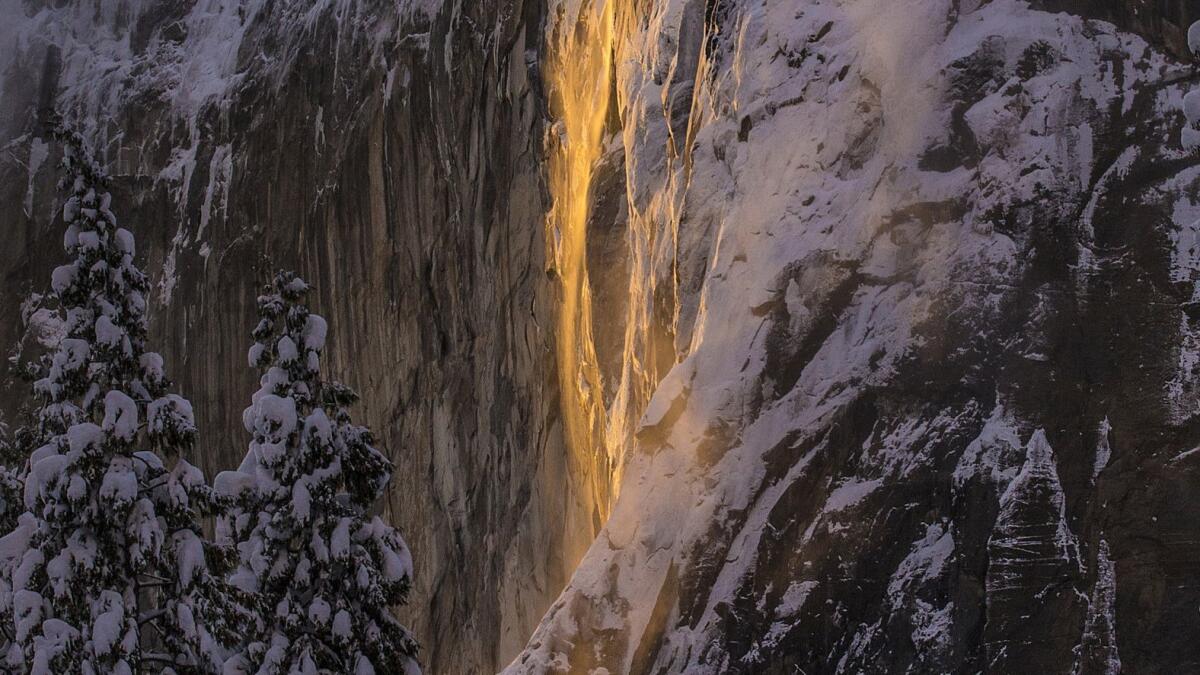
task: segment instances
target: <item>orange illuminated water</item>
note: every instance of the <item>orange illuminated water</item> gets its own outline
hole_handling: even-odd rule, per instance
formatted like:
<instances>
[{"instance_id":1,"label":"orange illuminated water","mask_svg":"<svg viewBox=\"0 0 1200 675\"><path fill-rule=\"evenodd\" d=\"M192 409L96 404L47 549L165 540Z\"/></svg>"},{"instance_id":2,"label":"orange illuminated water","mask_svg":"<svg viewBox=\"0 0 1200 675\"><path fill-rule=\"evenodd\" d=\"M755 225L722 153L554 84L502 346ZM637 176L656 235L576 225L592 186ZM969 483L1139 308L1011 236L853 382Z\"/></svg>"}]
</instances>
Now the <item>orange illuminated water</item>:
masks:
<instances>
[{"instance_id":1,"label":"orange illuminated water","mask_svg":"<svg viewBox=\"0 0 1200 675\"><path fill-rule=\"evenodd\" d=\"M595 166L603 151L605 121L610 102L613 43L613 3L608 0L567 0L556 7L562 14L556 18L543 71L551 92L551 112L555 120L548 146L548 179L553 201L547 220L547 237L561 291L556 353L566 440L574 459L586 467L589 487L601 518L608 515L616 462L605 445L605 417L600 376L592 336L592 313L586 254L590 195Z\"/></svg>"}]
</instances>

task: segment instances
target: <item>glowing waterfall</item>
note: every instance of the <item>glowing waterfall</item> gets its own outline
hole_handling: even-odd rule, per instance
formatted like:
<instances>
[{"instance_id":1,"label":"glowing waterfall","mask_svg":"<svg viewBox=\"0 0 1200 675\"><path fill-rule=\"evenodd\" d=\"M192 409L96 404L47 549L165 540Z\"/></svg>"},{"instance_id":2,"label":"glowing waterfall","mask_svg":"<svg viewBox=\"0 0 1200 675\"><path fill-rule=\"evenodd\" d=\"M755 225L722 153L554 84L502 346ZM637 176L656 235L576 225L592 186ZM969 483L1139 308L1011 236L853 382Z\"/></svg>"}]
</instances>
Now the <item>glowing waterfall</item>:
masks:
<instances>
[{"instance_id":1,"label":"glowing waterfall","mask_svg":"<svg viewBox=\"0 0 1200 675\"><path fill-rule=\"evenodd\" d=\"M552 21L544 73L551 95L551 112L555 121L548 144L548 179L553 201L546 223L548 245L561 288L560 309L557 328L557 360L566 438L573 460L582 465L590 485L586 487L600 516L606 519L610 510L616 459L605 444L605 416L600 375L593 342L591 300L586 251L590 195L595 163L602 155L606 114L610 104L614 27L613 0L563 0L551 7Z\"/></svg>"}]
</instances>

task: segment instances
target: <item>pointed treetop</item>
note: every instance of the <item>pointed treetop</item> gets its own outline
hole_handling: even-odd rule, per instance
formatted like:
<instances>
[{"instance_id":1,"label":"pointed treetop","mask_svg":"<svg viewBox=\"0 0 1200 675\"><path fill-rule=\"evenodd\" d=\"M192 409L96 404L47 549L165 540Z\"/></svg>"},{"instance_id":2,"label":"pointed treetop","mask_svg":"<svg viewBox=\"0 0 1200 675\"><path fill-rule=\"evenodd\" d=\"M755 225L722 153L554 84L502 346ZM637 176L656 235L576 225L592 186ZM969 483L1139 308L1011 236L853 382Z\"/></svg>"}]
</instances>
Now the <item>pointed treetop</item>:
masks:
<instances>
[{"instance_id":1,"label":"pointed treetop","mask_svg":"<svg viewBox=\"0 0 1200 675\"><path fill-rule=\"evenodd\" d=\"M260 318L248 356L250 366L260 369L260 386L242 417L252 442L240 470L217 476L218 489L238 501L237 512L220 525L221 533L237 541L241 564L231 580L261 610L262 622L248 635L229 672L260 673L309 672L416 673L416 642L391 613L391 606L404 602L411 584L412 562L407 546L394 528L369 512L391 478L392 463L374 447L370 430L353 424L348 408L358 397L346 386L320 378L320 358L326 343L327 323L304 304L310 287L291 272L278 273L258 299Z\"/></svg>"}]
</instances>

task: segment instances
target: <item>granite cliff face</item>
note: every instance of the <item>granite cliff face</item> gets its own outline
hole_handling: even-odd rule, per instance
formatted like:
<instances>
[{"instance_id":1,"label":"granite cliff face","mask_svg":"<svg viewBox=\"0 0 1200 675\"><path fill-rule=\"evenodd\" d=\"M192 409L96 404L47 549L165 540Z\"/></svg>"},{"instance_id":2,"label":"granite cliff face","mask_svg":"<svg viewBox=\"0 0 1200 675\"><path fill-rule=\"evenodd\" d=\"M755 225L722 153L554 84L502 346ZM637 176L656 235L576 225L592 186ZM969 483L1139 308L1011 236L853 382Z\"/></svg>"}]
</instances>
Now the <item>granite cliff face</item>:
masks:
<instances>
[{"instance_id":1,"label":"granite cliff face","mask_svg":"<svg viewBox=\"0 0 1200 675\"><path fill-rule=\"evenodd\" d=\"M296 267L318 290L317 308L331 323L330 367L363 395L363 414L398 467L387 511L406 536L422 573L404 618L424 645L423 660L430 672L487 672L519 651L599 527L589 466L564 451L553 354L556 289L546 274L543 222L546 205L541 169L544 104L537 85L543 9L535 3L247 2L114 2L6 3L3 48L12 58L3 83L1 214L8 239L1 265L7 282L0 341L11 346L21 340L20 303L47 284L49 265L61 258L54 169L57 150L42 139L32 117L38 106L52 103L82 124L116 174L118 217L135 232L159 292L152 312L156 339L206 431L196 461L210 476L239 462L247 442L238 420L255 386L246 362L255 296L270 263ZM20 385L5 390L10 421Z\"/></svg>"},{"instance_id":2,"label":"granite cliff face","mask_svg":"<svg viewBox=\"0 0 1200 675\"><path fill-rule=\"evenodd\" d=\"M60 254L53 148L36 126L34 111L52 104L80 122L116 175L118 218L135 232L157 286L154 335L207 433L196 458L210 476L245 453L238 418L255 385L244 361L264 255L314 281L331 328L330 367L364 396L363 415L399 467L386 511L412 546L419 583L404 617L422 641L427 672L704 672L1183 672L1200 664L1193 619L1200 602L1196 464L1199 342L1194 314L1200 232L1200 163L1178 151L1178 103L1195 70L1181 62L1181 27L1199 16L1182 1L1131 13L1123 3L958 2L949 0L768 3L684 0L465 2L123 0L55 3L5 0L0 28L0 214L8 241L1 254L0 343L28 354L53 337L35 302ZM5 419L14 421L22 389L10 382L0 394Z\"/></svg>"}]
</instances>

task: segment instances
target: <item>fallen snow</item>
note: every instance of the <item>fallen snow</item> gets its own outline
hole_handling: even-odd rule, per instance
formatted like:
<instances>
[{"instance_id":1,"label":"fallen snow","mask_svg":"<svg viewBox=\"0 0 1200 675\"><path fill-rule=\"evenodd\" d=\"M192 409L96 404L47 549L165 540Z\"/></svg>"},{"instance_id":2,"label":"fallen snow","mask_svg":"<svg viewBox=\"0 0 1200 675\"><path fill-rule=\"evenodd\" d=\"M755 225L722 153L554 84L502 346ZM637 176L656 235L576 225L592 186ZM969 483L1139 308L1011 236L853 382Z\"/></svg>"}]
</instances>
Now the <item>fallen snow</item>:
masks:
<instances>
[{"instance_id":1,"label":"fallen snow","mask_svg":"<svg viewBox=\"0 0 1200 675\"><path fill-rule=\"evenodd\" d=\"M323 317L315 314L310 314L307 319L303 332L303 340L305 348L320 352L324 349L327 335L328 327L327 323Z\"/></svg>"},{"instance_id":2,"label":"fallen snow","mask_svg":"<svg viewBox=\"0 0 1200 675\"><path fill-rule=\"evenodd\" d=\"M124 393L113 389L106 394L104 404L105 413L102 428L113 436L126 442L132 441L137 432L138 426L138 417L137 406L133 399Z\"/></svg>"},{"instance_id":3,"label":"fallen snow","mask_svg":"<svg viewBox=\"0 0 1200 675\"><path fill-rule=\"evenodd\" d=\"M1097 480L1108 464L1111 457L1111 448L1110 441L1111 425L1107 417L1102 420L1099 426L1098 433L1098 442L1093 465L1092 478L1093 482Z\"/></svg>"}]
</instances>

